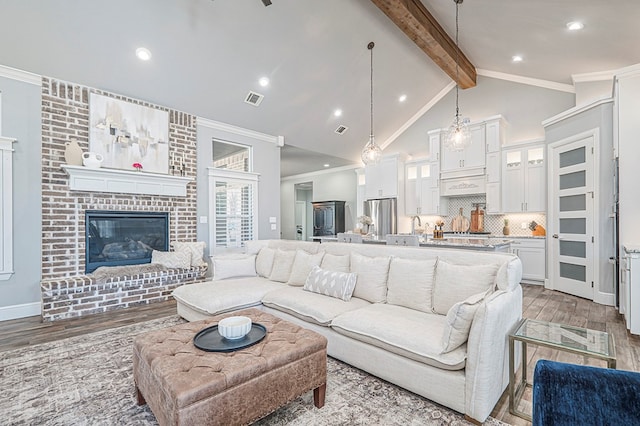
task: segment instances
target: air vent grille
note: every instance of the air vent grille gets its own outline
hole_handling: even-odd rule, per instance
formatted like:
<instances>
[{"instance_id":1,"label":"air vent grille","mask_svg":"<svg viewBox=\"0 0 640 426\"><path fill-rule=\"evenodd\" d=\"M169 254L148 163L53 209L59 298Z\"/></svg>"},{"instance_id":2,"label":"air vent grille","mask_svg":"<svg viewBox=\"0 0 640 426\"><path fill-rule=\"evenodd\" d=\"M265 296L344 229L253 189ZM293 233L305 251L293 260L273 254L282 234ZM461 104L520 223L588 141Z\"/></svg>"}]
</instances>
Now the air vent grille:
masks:
<instances>
[{"instance_id":1,"label":"air vent grille","mask_svg":"<svg viewBox=\"0 0 640 426\"><path fill-rule=\"evenodd\" d=\"M262 101L264 97L265 96L252 91L251 90L245 98L244 102L250 104L254 106L259 106Z\"/></svg>"},{"instance_id":2,"label":"air vent grille","mask_svg":"<svg viewBox=\"0 0 640 426\"><path fill-rule=\"evenodd\" d=\"M343 134L348 130L348 127L341 125L335 130L335 133L342 135Z\"/></svg>"}]
</instances>

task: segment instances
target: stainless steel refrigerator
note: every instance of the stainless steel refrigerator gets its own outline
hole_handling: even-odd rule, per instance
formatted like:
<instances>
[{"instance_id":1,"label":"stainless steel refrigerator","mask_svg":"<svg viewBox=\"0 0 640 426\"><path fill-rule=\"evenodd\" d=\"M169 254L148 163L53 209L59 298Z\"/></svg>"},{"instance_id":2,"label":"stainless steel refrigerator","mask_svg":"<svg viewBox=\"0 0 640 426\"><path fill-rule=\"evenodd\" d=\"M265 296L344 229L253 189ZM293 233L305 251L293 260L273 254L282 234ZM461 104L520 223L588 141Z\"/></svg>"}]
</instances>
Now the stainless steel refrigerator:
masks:
<instances>
[{"instance_id":1,"label":"stainless steel refrigerator","mask_svg":"<svg viewBox=\"0 0 640 426\"><path fill-rule=\"evenodd\" d=\"M368 200L364 202L363 214L371 218L372 222L375 227L375 234L380 238L384 238L388 234L397 234L397 198L386 198L384 199L380 199Z\"/></svg>"}]
</instances>

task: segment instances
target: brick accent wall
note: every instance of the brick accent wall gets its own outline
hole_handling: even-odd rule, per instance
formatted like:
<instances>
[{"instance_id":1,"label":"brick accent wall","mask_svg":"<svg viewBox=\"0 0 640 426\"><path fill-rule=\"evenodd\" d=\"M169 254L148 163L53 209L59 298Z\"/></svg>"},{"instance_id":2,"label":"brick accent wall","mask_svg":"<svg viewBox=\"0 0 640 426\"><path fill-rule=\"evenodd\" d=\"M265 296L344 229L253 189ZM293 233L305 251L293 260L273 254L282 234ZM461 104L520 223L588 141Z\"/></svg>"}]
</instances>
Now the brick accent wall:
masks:
<instances>
[{"instance_id":1,"label":"brick accent wall","mask_svg":"<svg viewBox=\"0 0 640 426\"><path fill-rule=\"evenodd\" d=\"M169 212L170 221L170 241L196 241L196 124L196 116L139 100L67 82L44 77L42 83L42 260L43 297L48 299L42 305L51 308L55 306L56 291L63 297L61 283L68 282L71 277L74 289L79 279L89 291L101 295L105 289L91 285L90 278L84 277L85 261L85 229L84 216L85 210L151 211ZM89 152L89 93L95 93L169 112L169 129L170 159L174 154L184 159L184 176L195 178L188 184L186 197L173 197L150 195L123 194L71 191L68 187L68 176L60 166L65 163L65 143L75 138L84 152ZM121 303L108 303L103 310L114 309L136 303L144 303L169 299L168 290L160 285L158 291L163 297L149 297L134 302L123 290L115 293L130 301ZM150 284L149 277L139 277L130 281L117 281L122 289ZM42 314L44 318L79 316L84 312L71 307L68 313L64 315L56 311L55 315ZM89 313L95 313L97 306L90 306ZM202 280L205 275L202 271L197 274ZM58 289L49 286L53 281Z\"/></svg>"}]
</instances>

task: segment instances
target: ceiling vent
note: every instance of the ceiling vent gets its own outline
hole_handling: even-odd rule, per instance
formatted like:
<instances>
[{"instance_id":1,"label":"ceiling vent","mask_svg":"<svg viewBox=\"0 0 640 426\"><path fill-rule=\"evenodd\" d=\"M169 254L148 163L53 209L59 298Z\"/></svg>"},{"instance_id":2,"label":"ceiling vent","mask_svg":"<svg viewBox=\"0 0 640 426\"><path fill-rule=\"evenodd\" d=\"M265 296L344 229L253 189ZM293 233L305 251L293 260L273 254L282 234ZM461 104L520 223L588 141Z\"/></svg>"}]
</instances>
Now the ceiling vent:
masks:
<instances>
[{"instance_id":1,"label":"ceiling vent","mask_svg":"<svg viewBox=\"0 0 640 426\"><path fill-rule=\"evenodd\" d=\"M343 134L348 130L348 127L341 125L335 130L335 133L342 135Z\"/></svg>"},{"instance_id":2,"label":"ceiling vent","mask_svg":"<svg viewBox=\"0 0 640 426\"><path fill-rule=\"evenodd\" d=\"M254 106L259 106L262 101L264 97L265 96L252 91L251 90L245 98L244 102L250 104Z\"/></svg>"}]
</instances>

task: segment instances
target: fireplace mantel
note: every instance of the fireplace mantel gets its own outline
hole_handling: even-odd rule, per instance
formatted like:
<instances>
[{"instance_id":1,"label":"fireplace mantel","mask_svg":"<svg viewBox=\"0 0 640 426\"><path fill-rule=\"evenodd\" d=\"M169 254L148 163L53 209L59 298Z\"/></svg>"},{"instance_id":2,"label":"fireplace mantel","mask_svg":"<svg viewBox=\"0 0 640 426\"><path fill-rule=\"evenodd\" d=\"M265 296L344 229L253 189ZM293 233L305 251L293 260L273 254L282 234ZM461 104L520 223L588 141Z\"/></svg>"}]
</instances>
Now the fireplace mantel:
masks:
<instances>
[{"instance_id":1,"label":"fireplace mantel","mask_svg":"<svg viewBox=\"0 0 640 426\"><path fill-rule=\"evenodd\" d=\"M104 192L172 196L186 196L188 183L194 178L153 173L102 168L91 168L64 164L61 166L69 176L69 189L73 191Z\"/></svg>"}]
</instances>

